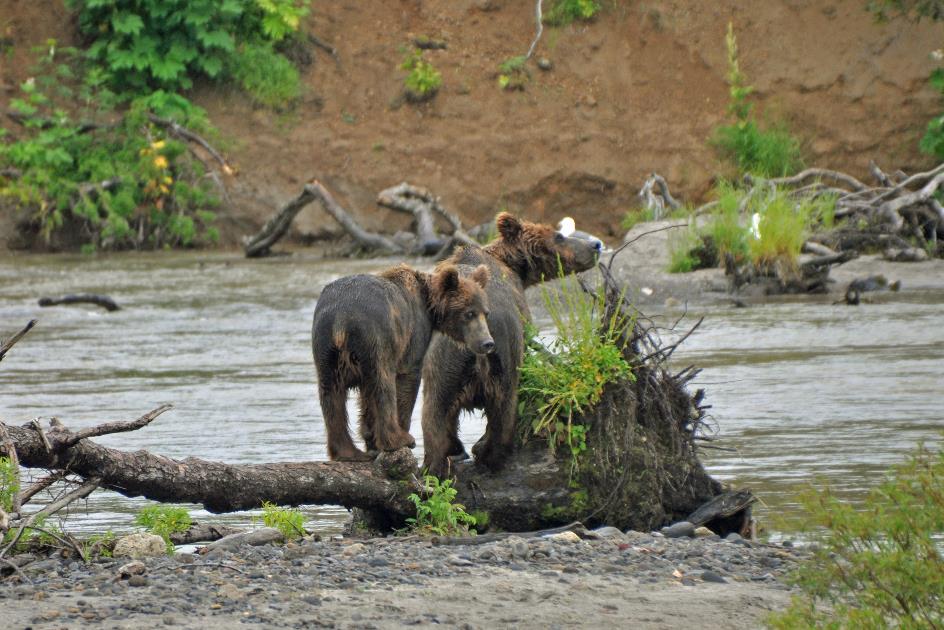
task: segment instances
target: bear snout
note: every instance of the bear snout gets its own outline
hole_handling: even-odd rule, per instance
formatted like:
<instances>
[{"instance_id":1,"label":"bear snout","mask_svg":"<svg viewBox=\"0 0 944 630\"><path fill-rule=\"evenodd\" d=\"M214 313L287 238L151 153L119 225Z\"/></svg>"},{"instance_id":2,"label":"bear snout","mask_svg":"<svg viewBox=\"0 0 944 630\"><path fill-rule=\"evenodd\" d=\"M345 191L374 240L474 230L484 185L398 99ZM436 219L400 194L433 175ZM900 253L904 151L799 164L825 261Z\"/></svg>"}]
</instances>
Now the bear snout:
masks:
<instances>
[{"instance_id":1,"label":"bear snout","mask_svg":"<svg viewBox=\"0 0 944 630\"><path fill-rule=\"evenodd\" d=\"M479 354L491 354L495 349L495 343L493 339L489 338L489 339L482 341L479 346Z\"/></svg>"}]
</instances>

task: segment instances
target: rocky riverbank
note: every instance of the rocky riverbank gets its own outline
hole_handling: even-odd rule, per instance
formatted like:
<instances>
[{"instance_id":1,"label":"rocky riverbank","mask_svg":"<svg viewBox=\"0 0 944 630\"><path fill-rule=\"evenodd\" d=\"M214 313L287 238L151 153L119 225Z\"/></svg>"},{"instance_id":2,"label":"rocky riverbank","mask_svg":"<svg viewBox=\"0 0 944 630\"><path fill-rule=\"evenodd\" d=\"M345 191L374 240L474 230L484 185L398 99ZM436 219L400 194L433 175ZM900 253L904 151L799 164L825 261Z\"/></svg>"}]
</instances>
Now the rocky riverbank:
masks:
<instances>
[{"instance_id":1,"label":"rocky riverbank","mask_svg":"<svg viewBox=\"0 0 944 630\"><path fill-rule=\"evenodd\" d=\"M30 563L21 570L30 583L0 583L0 607L5 628L135 628L161 626L213 629L248 624L260 627L384 628L439 625L466 628L527 627L535 628L616 626L642 628L678 628L757 627L770 610L784 607L790 598L783 577L803 554L788 543L772 545L751 542L737 537L675 538L604 528L585 540L570 532L547 538L511 538L483 544L446 545L415 537L360 540L311 538L289 544L215 548L204 554L182 553L133 561L127 558L103 559L87 563L55 557Z\"/></svg>"}]
</instances>

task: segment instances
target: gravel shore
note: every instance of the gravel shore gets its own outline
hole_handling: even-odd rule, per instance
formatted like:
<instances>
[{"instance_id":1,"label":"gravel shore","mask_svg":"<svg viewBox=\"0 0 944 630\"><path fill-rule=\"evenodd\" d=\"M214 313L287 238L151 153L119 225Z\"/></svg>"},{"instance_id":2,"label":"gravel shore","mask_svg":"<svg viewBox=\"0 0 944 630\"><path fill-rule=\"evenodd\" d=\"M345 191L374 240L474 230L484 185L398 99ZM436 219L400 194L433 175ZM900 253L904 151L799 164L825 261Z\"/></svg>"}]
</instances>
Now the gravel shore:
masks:
<instances>
[{"instance_id":1,"label":"gravel shore","mask_svg":"<svg viewBox=\"0 0 944 630\"><path fill-rule=\"evenodd\" d=\"M773 545L754 543L738 538L673 538L604 528L593 540L581 540L571 533L552 538L512 538L477 545L436 545L424 538L319 541L313 538L283 545L248 546L142 559L105 559L87 564L56 557L33 562L22 569L32 584L0 583L0 607L4 628L137 628L159 626L218 629L244 624L260 627L390 628L408 626L559 628L611 626L641 628L751 628L761 626L768 611L786 606L790 593L782 578L803 553L787 544Z\"/></svg>"}]
</instances>

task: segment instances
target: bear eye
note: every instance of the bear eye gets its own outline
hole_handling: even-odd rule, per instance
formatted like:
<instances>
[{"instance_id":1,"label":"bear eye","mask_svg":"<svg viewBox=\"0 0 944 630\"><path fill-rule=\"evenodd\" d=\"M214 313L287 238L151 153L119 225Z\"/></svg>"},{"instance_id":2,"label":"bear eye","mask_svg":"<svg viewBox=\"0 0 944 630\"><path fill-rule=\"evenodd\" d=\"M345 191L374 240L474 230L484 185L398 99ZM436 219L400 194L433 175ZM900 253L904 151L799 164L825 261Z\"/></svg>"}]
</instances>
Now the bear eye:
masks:
<instances>
[{"instance_id":1,"label":"bear eye","mask_svg":"<svg viewBox=\"0 0 944 630\"><path fill-rule=\"evenodd\" d=\"M555 233L554 241L559 244L564 242L566 240L565 239L564 235L559 232Z\"/></svg>"},{"instance_id":2,"label":"bear eye","mask_svg":"<svg viewBox=\"0 0 944 630\"><path fill-rule=\"evenodd\" d=\"M465 315L466 319L468 320L472 320L476 318L476 313L473 311L467 311Z\"/></svg>"}]
</instances>

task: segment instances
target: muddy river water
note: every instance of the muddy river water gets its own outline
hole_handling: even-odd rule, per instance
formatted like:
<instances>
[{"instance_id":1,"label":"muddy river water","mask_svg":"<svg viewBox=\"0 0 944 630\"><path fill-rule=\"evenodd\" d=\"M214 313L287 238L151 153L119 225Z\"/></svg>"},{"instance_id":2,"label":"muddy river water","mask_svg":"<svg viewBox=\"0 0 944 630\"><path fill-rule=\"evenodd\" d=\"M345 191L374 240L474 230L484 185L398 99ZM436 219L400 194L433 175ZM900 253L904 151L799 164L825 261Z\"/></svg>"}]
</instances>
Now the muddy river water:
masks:
<instances>
[{"instance_id":1,"label":"muddy river water","mask_svg":"<svg viewBox=\"0 0 944 630\"><path fill-rule=\"evenodd\" d=\"M0 338L18 330L31 318L39 318L39 325L0 363L0 419L19 425L33 418L56 416L73 429L113 420L130 420L165 402L176 407L143 430L100 438L101 444L124 449L146 449L173 457L193 456L236 463L325 459L324 428L317 400L310 350L311 315L320 289L335 277L382 267L389 261L326 260L309 255L249 262L236 254L176 253L106 257L22 256L0 258ZM940 442L944 423L944 292L913 292L859 307L784 302L740 309L722 305L691 308L688 316L705 315L705 322L674 355L679 368L691 362L704 368L695 385L707 388L720 445L733 451L706 451L703 457L712 475L738 486L749 486L764 501L760 513L771 530L786 530L798 515L795 494L812 483L829 482L855 502L919 441ZM71 532L132 529L134 512L149 502L100 491L72 511L68 523ZM39 309L38 297L84 292L108 294L125 308L112 314L88 305ZM305 507L308 528L330 533L340 530L347 513L341 507ZM480 417L464 417L461 427L466 444L476 441L484 428ZM210 517L228 523L249 523L252 512ZM412 433L421 441L418 403ZM195 507L194 517L207 516Z\"/></svg>"}]
</instances>

